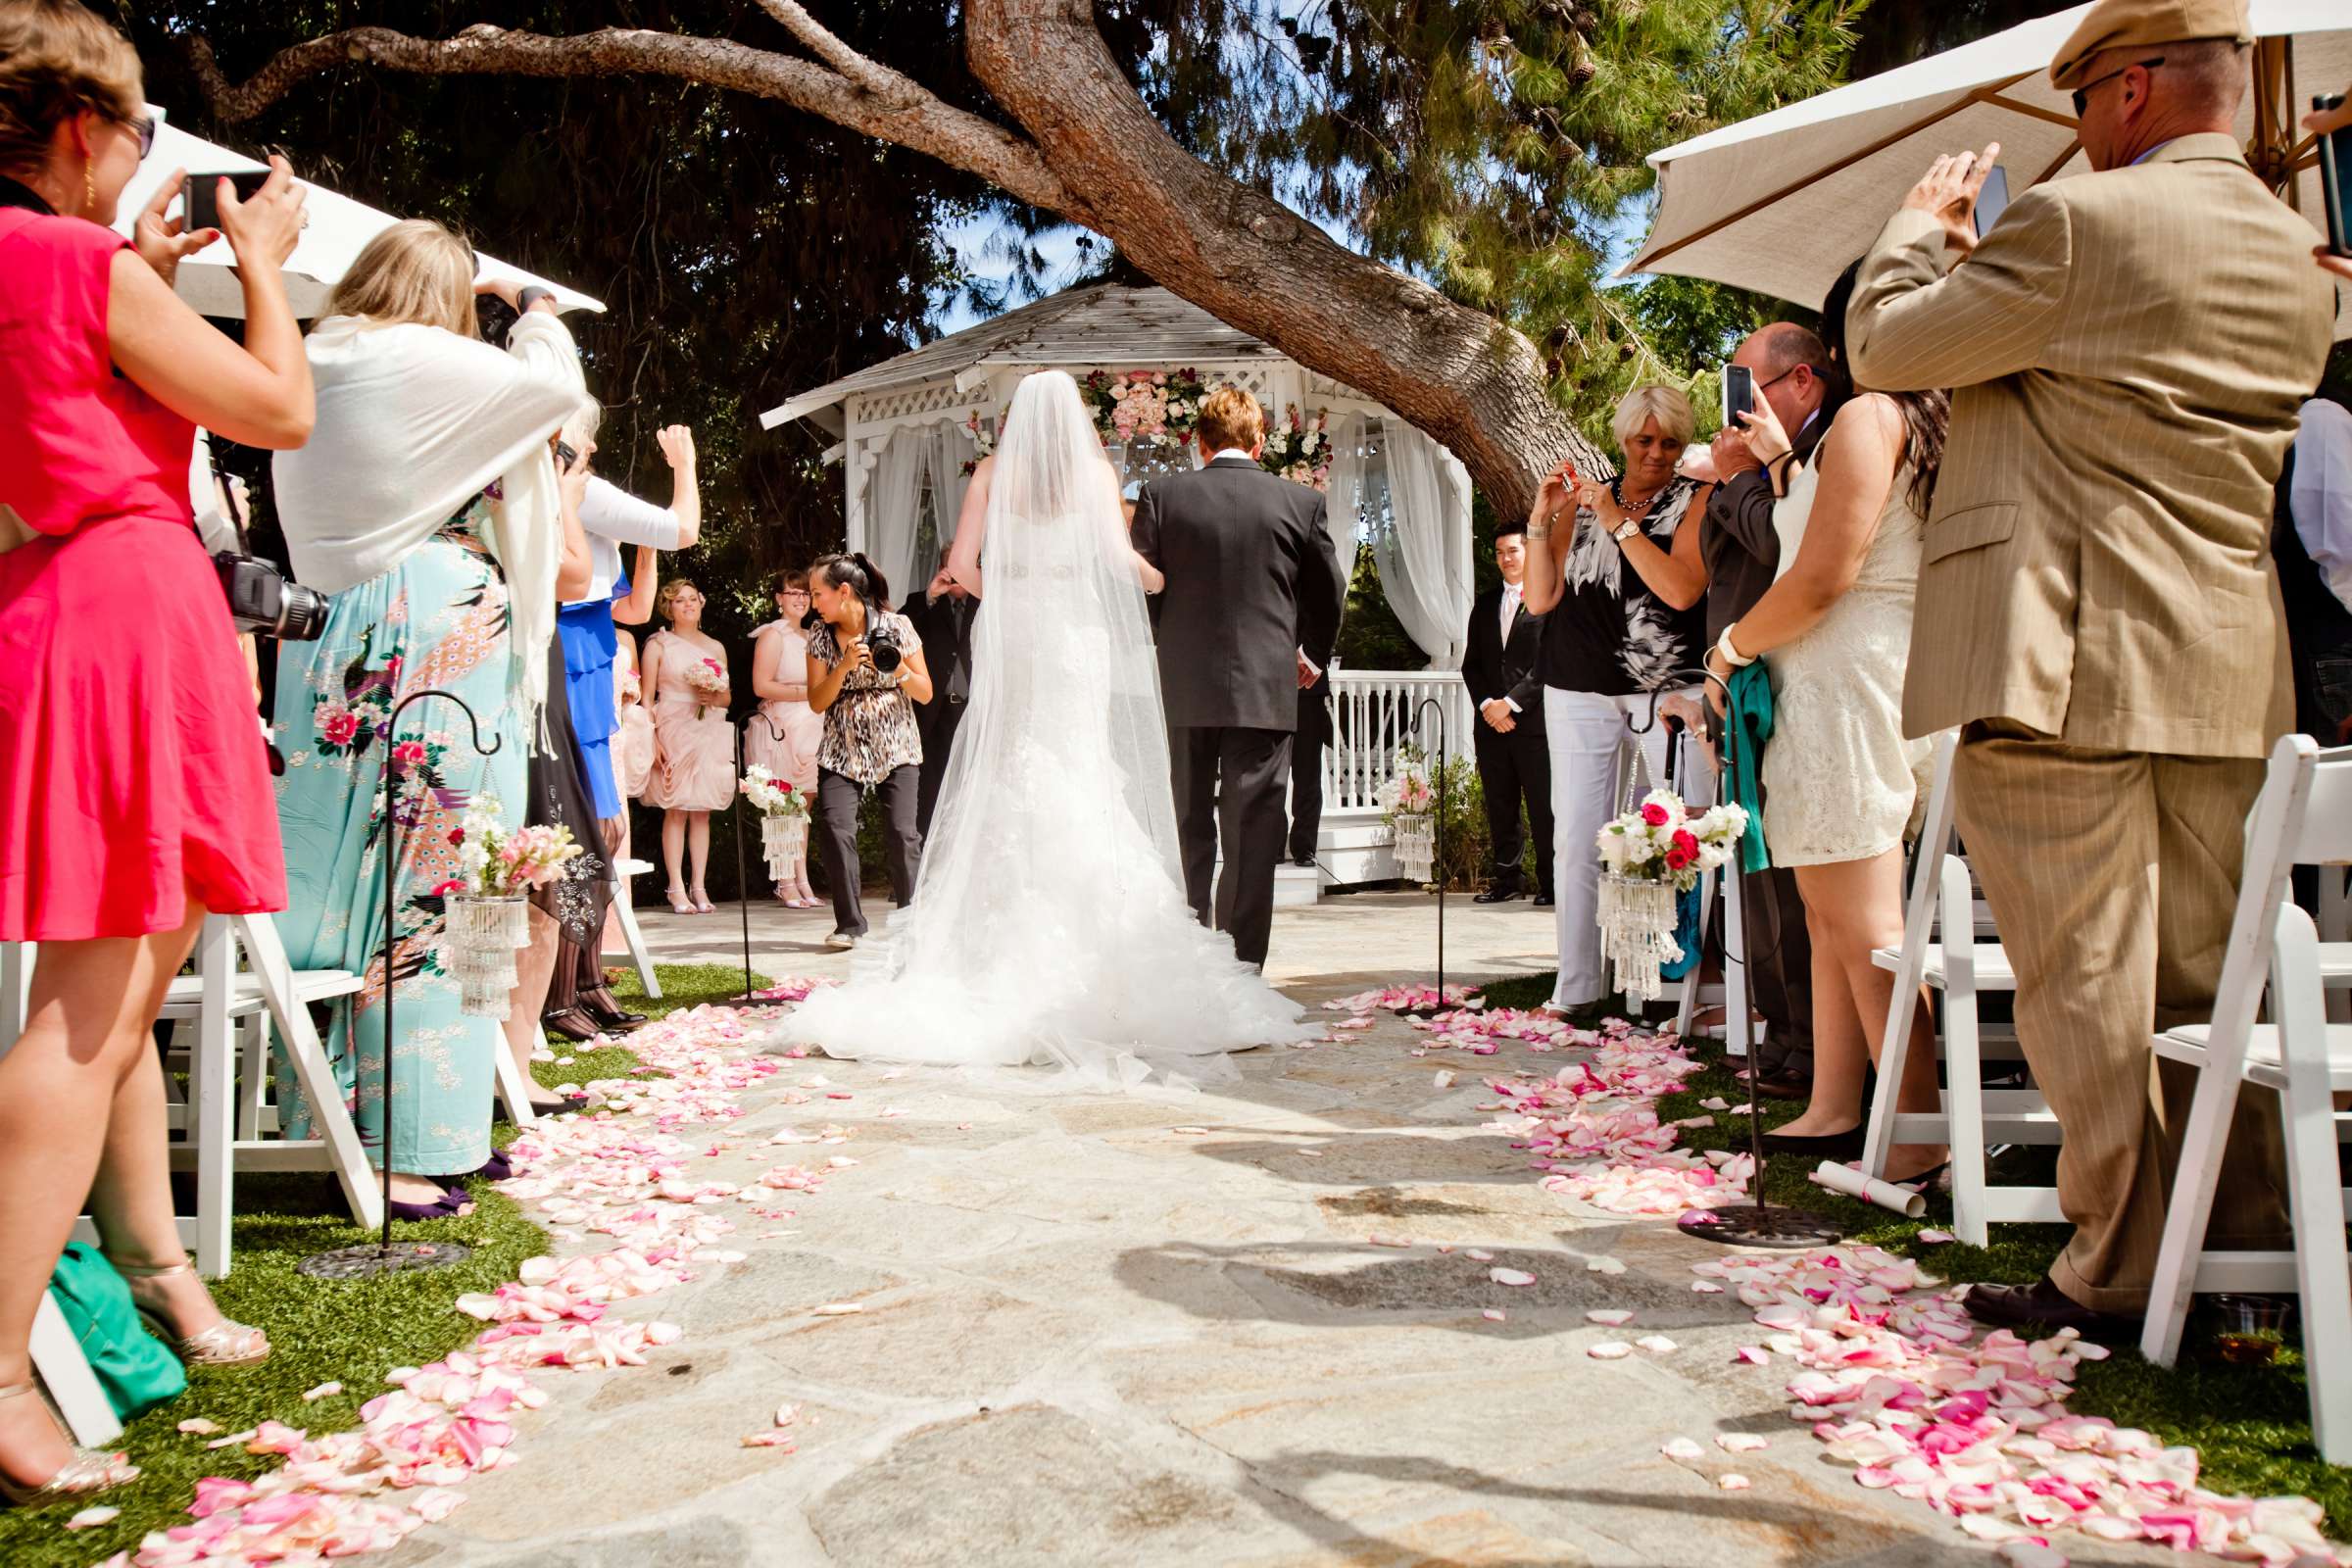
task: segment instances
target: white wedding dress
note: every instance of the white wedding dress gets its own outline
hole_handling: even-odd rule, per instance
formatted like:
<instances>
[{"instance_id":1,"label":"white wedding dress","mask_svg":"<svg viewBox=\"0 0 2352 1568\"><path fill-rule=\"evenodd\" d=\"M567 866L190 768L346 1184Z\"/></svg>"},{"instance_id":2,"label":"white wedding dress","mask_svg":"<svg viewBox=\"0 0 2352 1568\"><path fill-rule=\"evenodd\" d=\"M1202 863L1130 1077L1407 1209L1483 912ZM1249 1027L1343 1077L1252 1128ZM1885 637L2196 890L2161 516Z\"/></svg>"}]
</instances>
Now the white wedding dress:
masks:
<instances>
[{"instance_id":1,"label":"white wedding dress","mask_svg":"<svg viewBox=\"0 0 2352 1568\"><path fill-rule=\"evenodd\" d=\"M1200 926L1183 900L1165 726L1145 601L1114 476L1068 375L1040 371L1020 383L996 454L984 525L969 704L955 743L911 906L897 912L842 987L819 990L779 1024L770 1046L812 1045L837 1057L985 1067L1054 1065L1093 1086L1198 1081L1229 1052L1312 1037L1297 1006L1235 957L1230 939Z\"/></svg>"}]
</instances>

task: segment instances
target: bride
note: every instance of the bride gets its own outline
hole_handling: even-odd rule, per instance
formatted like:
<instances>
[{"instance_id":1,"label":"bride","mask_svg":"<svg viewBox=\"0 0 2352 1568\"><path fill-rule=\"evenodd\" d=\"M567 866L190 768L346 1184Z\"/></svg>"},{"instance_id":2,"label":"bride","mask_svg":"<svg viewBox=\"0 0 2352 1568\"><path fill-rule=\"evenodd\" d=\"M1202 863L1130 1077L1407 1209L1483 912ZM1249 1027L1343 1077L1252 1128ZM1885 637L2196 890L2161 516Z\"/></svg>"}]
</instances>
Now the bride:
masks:
<instances>
[{"instance_id":1,"label":"bride","mask_svg":"<svg viewBox=\"0 0 2352 1568\"><path fill-rule=\"evenodd\" d=\"M1044 370L1020 382L996 453L976 468L945 570L978 598L969 705L954 746L912 903L893 916L883 942L866 950L847 985L817 991L780 1025L775 1045L817 1045L830 1056L976 1066L1053 1064L1103 1085L1131 1085L1188 1059L1311 1037L1295 1005L1235 957L1230 940L1199 925L1183 900L1166 734L1145 596L1162 581L1129 543L1117 478L1068 373Z\"/></svg>"}]
</instances>

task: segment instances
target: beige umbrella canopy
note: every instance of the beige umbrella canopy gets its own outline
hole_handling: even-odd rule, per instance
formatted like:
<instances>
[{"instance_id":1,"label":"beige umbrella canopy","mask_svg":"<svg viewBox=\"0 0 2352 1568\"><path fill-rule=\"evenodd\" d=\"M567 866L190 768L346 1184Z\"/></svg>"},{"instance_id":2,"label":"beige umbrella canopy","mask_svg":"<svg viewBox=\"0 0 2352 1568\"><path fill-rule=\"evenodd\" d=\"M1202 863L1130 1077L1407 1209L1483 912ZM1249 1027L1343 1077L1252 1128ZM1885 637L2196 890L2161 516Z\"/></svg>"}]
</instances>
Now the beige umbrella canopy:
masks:
<instances>
[{"instance_id":1,"label":"beige umbrella canopy","mask_svg":"<svg viewBox=\"0 0 2352 1568\"><path fill-rule=\"evenodd\" d=\"M301 177L301 168L294 171L306 193L307 226L283 272L295 316L306 318L318 315L331 291L368 241L397 220L394 217ZM164 111L150 104L147 111L158 120L156 144L119 199L117 228L127 237L141 211L173 170L216 174L263 170L267 164L195 136L167 123ZM184 260L177 270L175 291L198 312L211 317L242 318L243 291L232 271L233 254L223 239ZM602 302L477 251L480 279L503 279L552 289L560 309L603 312Z\"/></svg>"},{"instance_id":2,"label":"beige umbrella canopy","mask_svg":"<svg viewBox=\"0 0 2352 1568\"><path fill-rule=\"evenodd\" d=\"M2050 86L2047 67L2089 7L2083 4L1662 150L1648 160L1659 171L1660 198L1651 231L1624 272L1662 272L1716 280L1816 308L1843 266L1864 253L1895 206L1937 155L1999 141L2013 195L2041 180L2085 172L2069 96ZM2352 0L2251 0L2256 83L2238 126L2255 169L2321 229L2321 188L2309 141L2297 124L2315 94L2343 91L2352 80ZM2338 313L2338 337L2352 336L2352 307Z\"/></svg>"}]
</instances>

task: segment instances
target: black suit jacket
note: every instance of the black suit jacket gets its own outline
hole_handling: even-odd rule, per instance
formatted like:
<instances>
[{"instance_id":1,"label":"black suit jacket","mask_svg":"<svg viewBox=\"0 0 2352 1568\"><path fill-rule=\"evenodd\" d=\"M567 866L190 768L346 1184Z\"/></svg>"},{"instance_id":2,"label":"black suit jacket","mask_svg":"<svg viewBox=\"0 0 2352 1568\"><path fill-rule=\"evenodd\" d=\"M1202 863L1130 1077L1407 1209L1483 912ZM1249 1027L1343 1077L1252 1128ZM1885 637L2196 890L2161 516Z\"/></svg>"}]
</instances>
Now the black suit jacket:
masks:
<instances>
[{"instance_id":1,"label":"black suit jacket","mask_svg":"<svg viewBox=\"0 0 2352 1568\"><path fill-rule=\"evenodd\" d=\"M1507 698L1519 704L1518 727L1542 734L1544 728L1543 683L1538 671L1544 617L1520 608L1506 647L1498 622L1502 592L1500 585L1476 598L1466 631L1462 675L1475 709L1496 698Z\"/></svg>"},{"instance_id":2,"label":"black suit jacket","mask_svg":"<svg viewBox=\"0 0 2352 1568\"><path fill-rule=\"evenodd\" d=\"M977 617L977 600L964 600L959 618L957 602L945 593L935 600L918 598L908 612L922 643L925 661L935 688L932 703L923 706L926 715L949 696L968 697L971 667L971 631Z\"/></svg>"},{"instance_id":3,"label":"black suit jacket","mask_svg":"<svg viewBox=\"0 0 2352 1568\"><path fill-rule=\"evenodd\" d=\"M1730 624L1751 611L1779 574L1780 544L1773 520L1775 498L1770 478L1761 470L1751 468L1717 486L1710 496L1701 524L1700 549L1709 579L1705 600L1706 634L1710 648ZM1838 409L1827 400L1811 420L1790 439L1792 448L1799 461L1809 460L1825 435Z\"/></svg>"},{"instance_id":4,"label":"black suit jacket","mask_svg":"<svg viewBox=\"0 0 2352 1568\"><path fill-rule=\"evenodd\" d=\"M1147 484L1139 495L1132 535L1135 549L1167 578L1152 605L1166 721L1172 728L1228 727L1296 731L1298 703L1297 653L1327 668L1344 605L1347 584L1326 525L1323 494L1268 473L1251 461L1229 458Z\"/></svg>"}]
</instances>

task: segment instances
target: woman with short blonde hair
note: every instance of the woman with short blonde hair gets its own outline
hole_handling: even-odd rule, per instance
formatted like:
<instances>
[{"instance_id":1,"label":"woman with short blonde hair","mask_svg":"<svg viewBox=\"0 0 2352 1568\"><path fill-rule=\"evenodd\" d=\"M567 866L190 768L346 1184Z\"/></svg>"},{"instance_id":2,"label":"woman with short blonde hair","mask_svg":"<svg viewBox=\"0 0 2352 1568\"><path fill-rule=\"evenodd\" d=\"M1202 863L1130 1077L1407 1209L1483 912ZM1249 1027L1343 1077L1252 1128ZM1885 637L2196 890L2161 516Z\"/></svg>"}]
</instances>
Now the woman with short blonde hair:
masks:
<instances>
[{"instance_id":1,"label":"woman with short blonde hair","mask_svg":"<svg viewBox=\"0 0 2352 1568\"><path fill-rule=\"evenodd\" d=\"M1593 838L1616 809L1615 785L1621 753L1638 746L1652 785L1664 784L1667 729L1654 710L1665 695L1690 691L1702 654L1706 577L1697 537L1709 487L1677 475L1677 465L1694 430L1688 396L1668 385L1635 387L1621 399L1611 422L1625 465L1619 478L1604 481L1564 463L1544 481L1528 522L1524 609L1545 617L1540 667L1545 688L1542 715L1513 715L1515 722L1539 722L1546 735L1552 775L1558 976L1550 1006L1563 1013L1589 1007L1608 995L1596 920L1599 876ZM1678 777L1683 796L1696 805L1709 791L1701 769Z\"/></svg>"}]
</instances>

